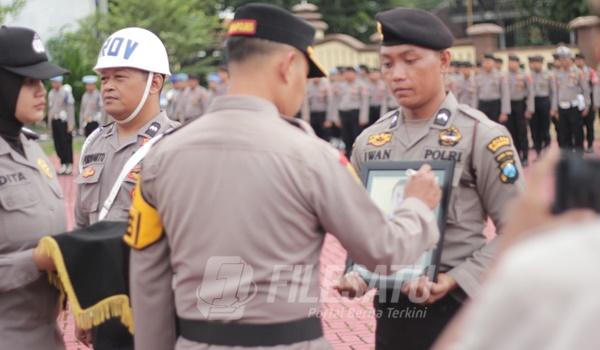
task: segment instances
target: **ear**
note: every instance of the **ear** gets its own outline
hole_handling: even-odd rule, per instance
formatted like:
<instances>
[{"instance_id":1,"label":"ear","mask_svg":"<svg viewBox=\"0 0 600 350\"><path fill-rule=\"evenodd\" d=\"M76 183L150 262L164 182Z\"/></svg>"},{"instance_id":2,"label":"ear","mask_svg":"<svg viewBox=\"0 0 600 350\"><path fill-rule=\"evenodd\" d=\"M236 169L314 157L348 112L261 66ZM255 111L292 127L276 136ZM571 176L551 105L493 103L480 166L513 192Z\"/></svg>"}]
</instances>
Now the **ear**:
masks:
<instances>
[{"instance_id":1,"label":"ear","mask_svg":"<svg viewBox=\"0 0 600 350\"><path fill-rule=\"evenodd\" d=\"M440 60L442 72L444 73L448 72L451 61L451 54L449 50L444 50L440 52Z\"/></svg>"},{"instance_id":2,"label":"ear","mask_svg":"<svg viewBox=\"0 0 600 350\"><path fill-rule=\"evenodd\" d=\"M290 50L286 50L281 54L281 58L279 64L279 74L284 83L289 83L293 75L293 71L297 58L294 52Z\"/></svg>"},{"instance_id":3,"label":"ear","mask_svg":"<svg viewBox=\"0 0 600 350\"><path fill-rule=\"evenodd\" d=\"M163 86L165 76L161 74L155 73L154 72L150 89L150 95L156 94L160 94L160 92Z\"/></svg>"}]
</instances>

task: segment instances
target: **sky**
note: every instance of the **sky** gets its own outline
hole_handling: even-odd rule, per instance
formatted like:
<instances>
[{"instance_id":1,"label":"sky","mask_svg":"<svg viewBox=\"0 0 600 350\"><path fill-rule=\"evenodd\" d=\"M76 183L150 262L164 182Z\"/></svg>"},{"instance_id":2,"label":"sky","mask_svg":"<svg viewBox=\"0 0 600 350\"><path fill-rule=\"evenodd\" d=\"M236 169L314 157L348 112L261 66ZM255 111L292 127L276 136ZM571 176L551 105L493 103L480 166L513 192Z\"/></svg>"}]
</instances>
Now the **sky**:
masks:
<instances>
[{"instance_id":1,"label":"sky","mask_svg":"<svg viewBox=\"0 0 600 350\"><path fill-rule=\"evenodd\" d=\"M43 41L46 41L55 35L59 33L60 29L66 26L75 30L78 20L94 12L96 7L96 0L27 0L26 4L20 13L14 18L9 17L4 24L8 25L28 27L35 30L41 37ZM0 0L0 4L5 5L10 3L10 0Z\"/></svg>"}]
</instances>

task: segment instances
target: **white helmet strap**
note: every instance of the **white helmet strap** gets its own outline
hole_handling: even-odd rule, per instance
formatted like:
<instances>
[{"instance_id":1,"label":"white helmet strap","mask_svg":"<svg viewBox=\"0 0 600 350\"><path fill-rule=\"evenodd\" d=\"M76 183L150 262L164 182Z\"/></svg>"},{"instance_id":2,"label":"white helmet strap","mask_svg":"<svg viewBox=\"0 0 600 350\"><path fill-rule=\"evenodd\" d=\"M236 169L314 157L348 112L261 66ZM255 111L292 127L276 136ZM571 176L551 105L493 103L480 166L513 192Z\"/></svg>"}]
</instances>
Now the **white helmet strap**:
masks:
<instances>
[{"instance_id":1,"label":"white helmet strap","mask_svg":"<svg viewBox=\"0 0 600 350\"><path fill-rule=\"evenodd\" d=\"M129 116L123 120L114 120L119 124L124 124L130 122L137 117L137 116L143 107L149 95L152 82L154 74L153 72L148 72L148 75L146 84L144 92L142 98L137 106L130 116Z\"/></svg>"}]
</instances>

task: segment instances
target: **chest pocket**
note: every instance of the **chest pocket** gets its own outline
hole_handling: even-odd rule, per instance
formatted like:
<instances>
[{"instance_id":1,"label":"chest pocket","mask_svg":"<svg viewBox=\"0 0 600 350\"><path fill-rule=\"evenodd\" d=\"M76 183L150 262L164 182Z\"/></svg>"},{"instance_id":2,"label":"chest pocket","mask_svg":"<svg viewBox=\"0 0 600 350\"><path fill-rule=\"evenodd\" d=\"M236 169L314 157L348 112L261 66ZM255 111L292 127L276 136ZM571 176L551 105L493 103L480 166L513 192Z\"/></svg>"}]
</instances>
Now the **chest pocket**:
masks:
<instances>
[{"instance_id":1,"label":"chest pocket","mask_svg":"<svg viewBox=\"0 0 600 350\"><path fill-rule=\"evenodd\" d=\"M79 204L83 212L88 213L93 213L98 211L100 197L100 184L99 182L104 166L103 164L92 164L84 167L82 173L76 178L75 183L78 185L80 200Z\"/></svg>"},{"instance_id":2,"label":"chest pocket","mask_svg":"<svg viewBox=\"0 0 600 350\"><path fill-rule=\"evenodd\" d=\"M42 208L40 204L41 200L39 196L36 192L35 186L25 183L4 188L0 190L0 214L2 218L0 221L0 238L4 238L13 242L35 240L48 233L46 232L39 232L39 221L46 212L47 208Z\"/></svg>"}]
</instances>

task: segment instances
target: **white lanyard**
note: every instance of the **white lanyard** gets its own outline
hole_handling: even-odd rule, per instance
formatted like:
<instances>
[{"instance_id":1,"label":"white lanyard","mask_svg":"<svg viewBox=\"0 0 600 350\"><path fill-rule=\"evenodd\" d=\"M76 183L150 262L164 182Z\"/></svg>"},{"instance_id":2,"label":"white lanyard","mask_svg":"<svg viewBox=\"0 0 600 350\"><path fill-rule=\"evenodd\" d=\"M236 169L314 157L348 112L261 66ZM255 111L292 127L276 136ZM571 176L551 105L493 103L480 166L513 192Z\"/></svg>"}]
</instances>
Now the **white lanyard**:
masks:
<instances>
[{"instance_id":1,"label":"white lanyard","mask_svg":"<svg viewBox=\"0 0 600 350\"><path fill-rule=\"evenodd\" d=\"M98 221L102 221L107 215L114 202L124 180L131 171L148 153L153 145L160 139L164 136L164 133L155 136L148 141L141 147L128 159L120 173L103 205L98 218Z\"/></svg>"}]
</instances>

